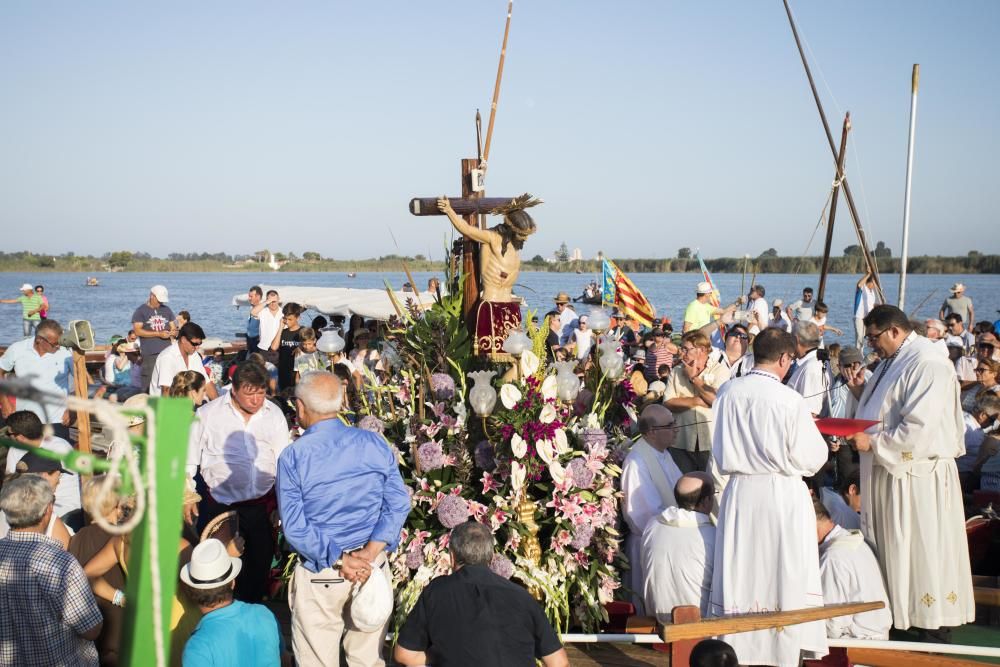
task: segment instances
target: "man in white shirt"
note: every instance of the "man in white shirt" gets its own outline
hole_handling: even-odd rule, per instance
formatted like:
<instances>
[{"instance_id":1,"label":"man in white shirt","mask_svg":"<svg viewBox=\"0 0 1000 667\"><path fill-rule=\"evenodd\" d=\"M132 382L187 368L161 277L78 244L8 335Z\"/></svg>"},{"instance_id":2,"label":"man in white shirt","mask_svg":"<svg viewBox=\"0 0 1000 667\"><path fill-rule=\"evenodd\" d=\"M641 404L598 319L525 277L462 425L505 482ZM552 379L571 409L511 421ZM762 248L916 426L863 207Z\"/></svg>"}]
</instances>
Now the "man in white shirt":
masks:
<instances>
[{"instance_id":1,"label":"man in white shirt","mask_svg":"<svg viewBox=\"0 0 1000 667\"><path fill-rule=\"evenodd\" d=\"M267 290L266 297L266 307L260 310L257 314L259 321L259 334L258 350L267 356L271 353L271 346L283 323L282 307L277 290Z\"/></svg>"},{"instance_id":2,"label":"man in white shirt","mask_svg":"<svg viewBox=\"0 0 1000 667\"><path fill-rule=\"evenodd\" d=\"M25 410L20 410L12 413L7 419L7 425L0 433L25 445L26 449L10 447L7 453L5 473L10 474L16 472L16 465L30 448L39 448L62 454L66 454L73 450L72 446L62 438L54 437L44 437L42 422L35 413ZM63 520L66 525L74 530L79 530L83 525L83 518L81 512L80 480L77 474L67 471L62 474L55 492L55 515Z\"/></svg>"},{"instance_id":3,"label":"man in white shirt","mask_svg":"<svg viewBox=\"0 0 1000 667\"><path fill-rule=\"evenodd\" d=\"M670 452L678 466L683 472L705 471L711 454L713 427L713 415L712 408L718 388L730 378L730 371L709 357L711 348L708 338L699 331L684 334L681 345L681 365L670 374L663 403L676 416L678 429L676 442L672 446Z\"/></svg>"},{"instance_id":4,"label":"man in white shirt","mask_svg":"<svg viewBox=\"0 0 1000 667\"><path fill-rule=\"evenodd\" d=\"M710 357L729 371L730 378L739 377L749 372L753 366L753 353L749 351L749 335L747 327L741 323L736 323L729 326L725 333L724 342L724 349L712 351Z\"/></svg>"},{"instance_id":5,"label":"man in white shirt","mask_svg":"<svg viewBox=\"0 0 1000 667\"><path fill-rule=\"evenodd\" d=\"M782 609L803 609L823 606L815 531L815 517L809 492L801 478L815 475L827 461L827 448L802 397L780 382L791 366L795 349L791 334L769 327L754 340L755 367L748 375L727 381L720 389L713 407L716 423L712 453L719 473L730 477L720 503L710 608L710 616ZM800 659L815 659L828 653L823 622L813 622L773 629L720 636L735 649L741 664L798 665Z\"/></svg>"},{"instance_id":6,"label":"man in white shirt","mask_svg":"<svg viewBox=\"0 0 1000 667\"><path fill-rule=\"evenodd\" d=\"M206 380L206 394L210 400L218 397L218 391L205 370L202 357L198 350L205 337L202 328L193 322L189 322L182 326L176 340L158 355L151 377L149 396L167 395L174 378L179 373L189 370L201 374Z\"/></svg>"},{"instance_id":7,"label":"man in white shirt","mask_svg":"<svg viewBox=\"0 0 1000 667\"><path fill-rule=\"evenodd\" d=\"M590 352L593 342L594 335L588 324L588 318L585 314L578 318L578 327L571 333L571 343L574 347L577 360L582 360L586 359Z\"/></svg>"},{"instance_id":8,"label":"man in white shirt","mask_svg":"<svg viewBox=\"0 0 1000 667\"><path fill-rule=\"evenodd\" d=\"M786 308L786 313L793 324L799 320L808 320L812 318L814 305L812 288L807 287L803 289L802 298L794 302Z\"/></svg>"},{"instance_id":9,"label":"man in white shirt","mask_svg":"<svg viewBox=\"0 0 1000 667\"><path fill-rule=\"evenodd\" d=\"M29 382L34 389L67 397L72 377L72 354L69 349L59 346L63 330L60 324L54 320L46 319L39 324L33 337L18 341L10 345L0 359L0 379L12 372L19 378ZM58 404L38 402L29 398L17 398L18 408L30 411L37 415L42 423L59 426L64 435L68 435L64 423L69 424L64 401ZM0 396L0 409L5 417L15 410L8 396Z\"/></svg>"},{"instance_id":10,"label":"man in white shirt","mask_svg":"<svg viewBox=\"0 0 1000 667\"><path fill-rule=\"evenodd\" d=\"M555 299L556 308L559 313L560 331L560 345L565 346L571 342L572 332L576 329L578 316L570 302L568 294L564 292L560 292Z\"/></svg>"},{"instance_id":11,"label":"man in white shirt","mask_svg":"<svg viewBox=\"0 0 1000 667\"><path fill-rule=\"evenodd\" d=\"M749 305L749 309L752 315L749 324L749 332L753 335L757 335L761 331L768 327L770 318L768 304L765 298L765 288L761 285L754 285L749 294L750 301Z\"/></svg>"},{"instance_id":12,"label":"man in white shirt","mask_svg":"<svg viewBox=\"0 0 1000 667\"><path fill-rule=\"evenodd\" d=\"M876 285L874 274L870 270L857 282L854 304L854 317L856 338L855 345L859 350L863 349L865 327L862 321L878 303L875 289Z\"/></svg>"},{"instance_id":13,"label":"man in white shirt","mask_svg":"<svg viewBox=\"0 0 1000 667\"><path fill-rule=\"evenodd\" d=\"M642 593L643 578L641 562L641 545L644 529L651 519L667 507L676 505L673 489L682 474L668 451L676 437L676 425L672 413L661 404L651 404L643 410L638 423L638 427L642 437L634 443L622 466L621 487L623 496L622 507L623 515L629 531L626 541L626 552L631 566L629 587L634 591L633 600L638 609L642 608Z\"/></svg>"},{"instance_id":14,"label":"man in white shirt","mask_svg":"<svg viewBox=\"0 0 1000 667\"><path fill-rule=\"evenodd\" d=\"M964 343L966 355L974 354L976 343L975 337L965 326L961 316L957 313L951 313L944 320L949 336L958 338Z\"/></svg>"},{"instance_id":15,"label":"man in white shirt","mask_svg":"<svg viewBox=\"0 0 1000 667\"><path fill-rule=\"evenodd\" d=\"M826 361L818 359L820 336L818 327L813 323L800 320L793 327L797 358L788 386L801 395L813 416L826 416L829 412L829 401L827 393L831 386L832 380Z\"/></svg>"},{"instance_id":16,"label":"man in white shirt","mask_svg":"<svg viewBox=\"0 0 1000 667\"><path fill-rule=\"evenodd\" d=\"M200 468L205 492L200 514L194 503L184 506L185 519L190 525L197 516L202 524L227 510L235 510L239 517L240 532L246 541L242 570L236 584L236 598L248 602L259 602L266 593L266 583L274 551L271 517L277 505L273 489L278 457L290 443L288 424L280 408L266 398L267 371L258 364L249 361L240 363L233 376L232 391L200 407L191 432L187 463L187 477L192 481Z\"/></svg>"},{"instance_id":17,"label":"man in white shirt","mask_svg":"<svg viewBox=\"0 0 1000 667\"><path fill-rule=\"evenodd\" d=\"M886 606L881 609L828 619L825 624L828 638L842 638L887 640L892 622L892 616L878 561L859 530L848 530L834 523L823 504L815 500L816 526L820 557L820 569L824 601L827 605L854 602L883 602Z\"/></svg>"},{"instance_id":18,"label":"man in white shirt","mask_svg":"<svg viewBox=\"0 0 1000 667\"><path fill-rule=\"evenodd\" d=\"M676 606L690 605L699 607L703 616L707 615L712 578L715 538L715 527L710 519L714 498L714 488L711 476L703 472L685 474L675 485L674 494L678 504L667 508L650 520L643 534L641 550L644 576L643 593L646 613L655 615L660 623L672 623L672 611Z\"/></svg>"}]
</instances>

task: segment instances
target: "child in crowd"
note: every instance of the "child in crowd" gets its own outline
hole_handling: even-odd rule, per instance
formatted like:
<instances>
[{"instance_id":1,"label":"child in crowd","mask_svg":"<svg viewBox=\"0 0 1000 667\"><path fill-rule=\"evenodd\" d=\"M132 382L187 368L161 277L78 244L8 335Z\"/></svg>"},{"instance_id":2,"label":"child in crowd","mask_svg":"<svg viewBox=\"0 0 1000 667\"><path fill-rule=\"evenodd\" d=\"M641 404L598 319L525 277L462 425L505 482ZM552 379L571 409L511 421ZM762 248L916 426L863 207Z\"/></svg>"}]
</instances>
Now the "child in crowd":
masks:
<instances>
[{"instance_id":1,"label":"child in crowd","mask_svg":"<svg viewBox=\"0 0 1000 667\"><path fill-rule=\"evenodd\" d=\"M224 349L221 347L215 347L212 357L204 359L204 368L209 377L210 381L220 390L223 385L225 377L224 368Z\"/></svg>"},{"instance_id":2,"label":"child in crowd","mask_svg":"<svg viewBox=\"0 0 1000 667\"><path fill-rule=\"evenodd\" d=\"M256 363L265 368L268 373L268 395L273 396L277 394L278 370L276 366L265 358L264 355L258 352L255 352L249 355L248 360ZM235 371L236 365L232 366L231 371Z\"/></svg>"},{"instance_id":3,"label":"child in crowd","mask_svg":"<svg viewBox=\"0 0 1000 667\"><path fill-rule=\"evenodd\" d=\"M828 307L823 301L818 301L815 306L814 313L810 321L818 327L820 335L820 348L825 347L824 342L824 335L826 331L830 331L839 336L843 336L843 331L837 328L827 324Z\"/></svg>"},{"instance_id":4,"label":"child in crowd","mask_svg":"<svg viewBox=\"0 0 1000 667\"><path fill-rule=\"evenodd\" d=\"M317 338L315 330L309 326L300 330L299 335L301 342L300 347L296 350L294 359L295 379L296 383L306 372L327 370L329 366L325 355L317 350Z\"/></svg>"}]
</instances>

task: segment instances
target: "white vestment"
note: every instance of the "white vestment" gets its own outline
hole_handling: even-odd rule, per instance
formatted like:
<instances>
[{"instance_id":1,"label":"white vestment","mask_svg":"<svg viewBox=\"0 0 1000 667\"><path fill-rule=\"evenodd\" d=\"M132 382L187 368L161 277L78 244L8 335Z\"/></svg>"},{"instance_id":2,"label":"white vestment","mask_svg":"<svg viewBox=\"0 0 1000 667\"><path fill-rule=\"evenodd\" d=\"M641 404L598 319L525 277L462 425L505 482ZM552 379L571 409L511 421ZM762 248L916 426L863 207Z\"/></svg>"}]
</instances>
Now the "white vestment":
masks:
<instances>
[{"instance_id":1,"label":"white vestment","mask_svg":"<svg viewBox=\"0 0 1000 667\"><path fill-rule=\"evenodd\" d=\"M787 386L800 394L804 399L812 415L825 416L829 414L829 405L828 392L832 384L832 377L826 365L817 358L817 350L810 350L801 358L797 360L796 367L789 380Z\"/></svg>"},{"instance_id":2,"label":"white vestment","mask_svg":"<svg viewBox=\"0 0 1000 667\"><path fill-rule=\"evenodd\" d=\"M827 636L831 638L847 638L887 640L892 621L889 604L877 559L859 531L835 526L819 545L821 577L825 604L832 604L882 601L887 605L883 609L829 619L826 623Z\"/></svg>"},{"instance_id":3,"label":"white vestment","mask_svg":"<svg viewBox=\"0 0 1000 667\"><path fill-rule=\"evenodd\" d=\"M857 409L856 418L878 420L881 424L871 427L871 451L862 455L862 531L874 545L887 585L895 627L903 630L913 626L926 629L961 625L974 620L975 611L961 491L955 460L964 453L964 429L958 387L950 361L941 357L930 340L910 333L893 359L881 361L866 384Z\"/></svg>"},{"instance_id":4,"label":"white vestment","mask_svg":"<svg viewBox=\"0 0 1000 667\"><path fill-rule=\"evenodd\" d=\"M714 547L716 529L708 515L674 506L666 509L649 522L642 537L641 560L644 575L643 594L646 613L655 615L660 623L671 623L673 607L691 605L700 608L702 616L707 616L709 596L712 580Z\"/></svg>"},{"instance_id":5,"label":"white vestment","mask_svg":"<svg viewBox=\"0 0 1000 667\"><path fill-rule=\"evenodd\" d=\"M746 376L730 380L721 387L714 405L716 422L712 452L720 472L730 477L722 499L717 533L710 615L799 610L823 605L812 498L801 477L814 475L827 461L827 448L801 395L782 385L776 376L756 369ZM801 658L820 658L828 652L824 623L820 621L774 629L720 636L734 648L741 664L797 666Z\"/></svg>"},{"instance_id":6,"label":"white vestment","mask_svg":"<svg viewBox=\"0 0 1000 667\"><path fill-rule=\"evenodd\" d=\"M633 601L639 611L642 607L642 590L643 580L641 562L641 543L644 530L649 521L667 507L676 506L673 490L682 473L667 450L659 453L641 437L634 445L622 464L621 489L623 494L622 511L629 530L626 540L626 553L631 567L628 587L633 591ZM656 461L658 469L650 469L648 461Z\"/></svg>"}]
</instances>

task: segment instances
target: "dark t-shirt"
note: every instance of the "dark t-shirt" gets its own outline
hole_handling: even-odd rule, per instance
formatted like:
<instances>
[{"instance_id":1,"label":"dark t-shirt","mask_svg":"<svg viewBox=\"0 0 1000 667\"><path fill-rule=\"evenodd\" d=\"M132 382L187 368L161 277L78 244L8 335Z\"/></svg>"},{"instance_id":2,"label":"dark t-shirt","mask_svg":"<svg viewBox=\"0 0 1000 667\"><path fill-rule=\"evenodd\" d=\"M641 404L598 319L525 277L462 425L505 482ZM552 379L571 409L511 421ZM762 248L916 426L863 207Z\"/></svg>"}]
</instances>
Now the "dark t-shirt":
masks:
<instances>
[{"instance_id":1,"label":"dark t-shirt","mask_svg":"<svg viewBox=\"0 0 1000 667\"><path fill-rule=\"evenodd\" d=\"M555 354L552 348L559 346L560 337L558 332L550 330L546 339L546 349L549 362L555 358Z\"/></svg>"},{"instance_id":2,"label":"dark t-shirt","mask_svg":"<svg viewBox=\"0 0 1000 667\"><path fill-rule=\"evenodd\" d=\"M485 566L464 566L455 573L435 579L424 590L399 633L398 644L408 650L428 652L428 662L438 667L534 667L536 659L552 654L562 648L560 641L537 602L521 587L495 574Z\"/></svg>"},{"instance_id":3,"label":"dark t-shirt","mask_svg":"<svg viewBox=\"0 0 1000 667\"><path fill-rule=\"evenodd\" d=\"M175 320L175 316L169 307L162 305L155 309L144 303L135 310L132 317L132 323L142 323L142 330L156 332L170 330L170 323ZM144 356L156 356L171 344L171 339L153 338L144 338L139 338L141 351Z\"/></svg>"},{"instance_id":4,"label":"dark t-shirt","mask_svg":"<svg viewBox=\"0 0 1000 667\"><path fill-rule=\"evenodd\" d=\"M300 333L302 329L300 328L294 331L286 329L282 330L280 340L278 351L278 381L279 389L283 389L294 386L294 357L296 349L301 345Z\"/></svg>"}]
</instances>

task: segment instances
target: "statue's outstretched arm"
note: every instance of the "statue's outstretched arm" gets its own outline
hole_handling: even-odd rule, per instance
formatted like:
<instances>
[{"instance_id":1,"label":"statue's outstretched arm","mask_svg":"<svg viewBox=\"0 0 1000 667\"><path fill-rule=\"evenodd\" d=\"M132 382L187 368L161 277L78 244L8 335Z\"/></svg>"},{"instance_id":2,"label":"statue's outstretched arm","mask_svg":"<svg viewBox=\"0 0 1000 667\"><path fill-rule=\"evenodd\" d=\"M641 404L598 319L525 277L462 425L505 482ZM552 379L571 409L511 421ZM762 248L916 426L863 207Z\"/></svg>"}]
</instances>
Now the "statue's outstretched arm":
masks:
<instances>
[{"instance_id":1,"label":"statue's outstretched arm","mask_svg":"<svg viewBox=\"0 0 1000 667\"><path fill-rule=\"evenodd\" d=\"M475 226L469 224L459 216L453 209L447 197L438 198L438 209L447 216L456 230L460 233L476 241L483 243L487 243L491 242L493 233Z\"/></svg>"}]
</instances>

